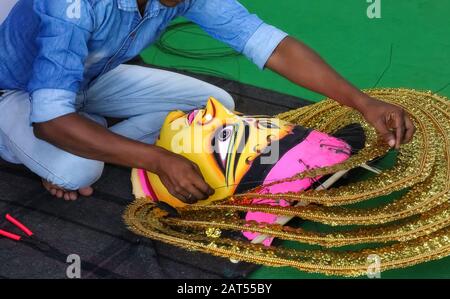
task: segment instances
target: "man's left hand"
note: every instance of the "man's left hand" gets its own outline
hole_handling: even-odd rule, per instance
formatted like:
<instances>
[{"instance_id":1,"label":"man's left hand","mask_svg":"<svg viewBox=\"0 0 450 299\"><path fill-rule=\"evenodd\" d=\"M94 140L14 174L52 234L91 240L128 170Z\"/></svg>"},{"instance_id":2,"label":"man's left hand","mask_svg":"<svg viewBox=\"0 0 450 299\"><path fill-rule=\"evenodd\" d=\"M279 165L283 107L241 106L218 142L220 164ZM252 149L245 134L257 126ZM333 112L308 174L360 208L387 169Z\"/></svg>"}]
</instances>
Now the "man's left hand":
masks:
<instances>
[{"instance_id":1,"label":"man's left hand","mask_svg":"<svg viewBox=\"0 0 450 299\"><path fill-rule=\"evenodd\" d=\"M407 112L404 111L401 107L388 103L370 97L364 98L364 103L359 110L362 114L368 123L372 125L388 144L395 149L399 149L401 144L410 142L416 129Z\"/></svg>"}]
</instances>

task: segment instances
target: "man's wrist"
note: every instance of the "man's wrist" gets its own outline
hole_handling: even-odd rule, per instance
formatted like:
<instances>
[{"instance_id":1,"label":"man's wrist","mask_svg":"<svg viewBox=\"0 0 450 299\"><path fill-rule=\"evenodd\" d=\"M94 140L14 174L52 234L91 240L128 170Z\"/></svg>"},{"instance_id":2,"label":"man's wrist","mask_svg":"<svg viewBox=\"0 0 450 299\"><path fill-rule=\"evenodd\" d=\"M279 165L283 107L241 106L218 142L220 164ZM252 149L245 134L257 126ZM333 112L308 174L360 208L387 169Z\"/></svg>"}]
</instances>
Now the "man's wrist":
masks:
<instances>
[{"instance_id":1,"label":"man's wrist","mask_svg":"<svg viewBox=\"0 0 450 299\"><path fill-rule=\"evenodd\" d=\"M154 145L144 144L144 149L143 153L139 155L140 156L136 159L138 167L139 168L144 169L151 172L156 173L158 172L161 164L161 159L163 155L165 150L162 148Z\"/></svg>"},{"instance_id":2,"label":"man's wrist","mask_svg":"<svg viewBox=\"0 0 450 299\"><path fill-rule=\"evenodd\" d=\"M356 92L349 97L350 99L350 107L355 109L361 113L364 114L368 107L373 101L373 99L369 96L361 91L358 90L358 92Z\"/></svg>"}]
</instances>

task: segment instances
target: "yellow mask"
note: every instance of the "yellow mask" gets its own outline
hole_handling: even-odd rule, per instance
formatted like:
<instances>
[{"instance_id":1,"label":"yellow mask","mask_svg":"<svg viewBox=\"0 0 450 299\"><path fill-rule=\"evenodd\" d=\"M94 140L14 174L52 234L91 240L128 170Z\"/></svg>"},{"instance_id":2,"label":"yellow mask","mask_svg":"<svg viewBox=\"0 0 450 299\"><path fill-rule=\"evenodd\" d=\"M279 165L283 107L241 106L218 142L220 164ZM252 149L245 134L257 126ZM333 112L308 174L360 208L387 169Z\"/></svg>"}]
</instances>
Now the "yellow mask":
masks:
<instances>
[{"instance_id":1,"label":"yellow mask","mask_svg":"<svg viewBox=\"0 0 450 299\"><path fill-rule=\"evenodd\" d=\"M218 101L211 97L208 101L205 108L189 112L175 111L168 114L162 127L156 145L185 157L198 165L206 182L215 190L214 194L206 200L198 202L199 205L207 205L213 201L222 199L233 194L241 181L251 166L251 162L262 154L272 142L280 140L292 132L294 126L281 120L264 116L255 116L249 117L231 112ZM136 197L145 197L165 202L175 208L187 205L169 193L156 174L135 169L132 171L133 191Z\"/></svg>"}]
</instances>

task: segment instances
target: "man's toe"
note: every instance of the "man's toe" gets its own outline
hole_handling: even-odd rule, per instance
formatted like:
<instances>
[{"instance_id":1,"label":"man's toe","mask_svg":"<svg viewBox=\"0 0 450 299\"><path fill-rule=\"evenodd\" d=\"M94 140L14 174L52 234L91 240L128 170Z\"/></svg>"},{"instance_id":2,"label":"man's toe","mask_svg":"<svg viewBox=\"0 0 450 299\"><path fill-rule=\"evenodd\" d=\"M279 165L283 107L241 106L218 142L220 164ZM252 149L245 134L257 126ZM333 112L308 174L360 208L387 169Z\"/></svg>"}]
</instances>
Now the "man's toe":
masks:
<instances>
[{"instance_id":1,"label":"man's toe","mask_svg":"<svg viewBox=\"0 0 450 299\"><path fill-rule=\"evenodd\" d=\"M69 193L69 196L70 200L74 200L73 201L77 199L78 197L78 196L77 192L73 192L73 191Z\"/></svg>"},{"instance_id":2,"label":"man's toe","mask_svg":"<svg viewBox=\"0 0 450 299\"><path fill-rule=\"evenodd\" d=\"M91 187L87 187L85 188L80 188L78 191L80 195L85 196L91 196L93 193L93 188Z\"/></svg>"},{"instance_id":3,"label":"man's toe","mask_svg":"<svg viewBox=\"0 0 450 299\"><path fill-rule=\"evenodd\" d=\"M61 190L57 190L56 194L57 198L62 198L64 194L65 193Z\"/></svg>"}]
</instances>

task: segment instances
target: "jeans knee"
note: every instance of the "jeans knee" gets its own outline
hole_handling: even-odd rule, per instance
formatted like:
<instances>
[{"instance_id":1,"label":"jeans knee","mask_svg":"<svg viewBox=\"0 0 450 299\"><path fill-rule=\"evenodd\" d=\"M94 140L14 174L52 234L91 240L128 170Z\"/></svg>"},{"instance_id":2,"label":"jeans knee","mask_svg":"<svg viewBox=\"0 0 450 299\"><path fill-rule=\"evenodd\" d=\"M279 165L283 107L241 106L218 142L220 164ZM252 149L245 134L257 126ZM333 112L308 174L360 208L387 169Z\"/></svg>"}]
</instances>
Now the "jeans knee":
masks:
<instances>
[{"instance_id":1,"label":"jeans knee","mask_svg":"<svg viewBox=\"0 0 450 299\"><path fill-rule=\"evenodd\" d=\"M104 167L104 163L99 161L84 159L85 158L80 158L62 165L61 173L54 179L48 179L53 183L65 189L72 190L76 190L90 186L96 182L101 176L103 172Z\"/></svg>"},{"instance_id":2,"label":"jeans knee","mask_svg":"<svg viewBox=\"0 0 450 299\"><path fill-rule=\"evenodd\" d=\"M223 105L228 109L231 111L234 111L235 109L235 103L233 97L226 91L222 89L217 87L211 95L212 96L215 98Z\"/></svg>"}]
</instances>

